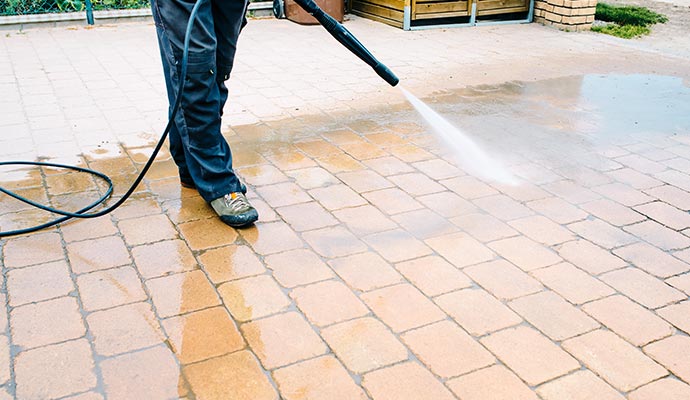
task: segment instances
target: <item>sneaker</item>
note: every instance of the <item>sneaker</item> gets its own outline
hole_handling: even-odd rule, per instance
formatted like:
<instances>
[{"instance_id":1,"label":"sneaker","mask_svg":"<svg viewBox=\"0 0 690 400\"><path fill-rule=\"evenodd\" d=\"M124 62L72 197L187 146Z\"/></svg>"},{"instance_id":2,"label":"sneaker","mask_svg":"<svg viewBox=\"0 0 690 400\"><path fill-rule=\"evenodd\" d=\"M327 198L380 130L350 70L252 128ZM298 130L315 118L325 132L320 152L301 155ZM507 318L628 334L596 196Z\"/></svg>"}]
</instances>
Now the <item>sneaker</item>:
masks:
<instances>
[{"instance_id":1,"label":"sneaker","mask_svg":"<svg viewBox=\"0 0 690 400\"><path fill-rule=\"evenodd\" d=\"M233 227L243 227L253 224L258 218L258 214L256 210L249 202L244 194L240 192L234 192L213 200L210 204L223 222Z\"/></svg>"}]
</instances>

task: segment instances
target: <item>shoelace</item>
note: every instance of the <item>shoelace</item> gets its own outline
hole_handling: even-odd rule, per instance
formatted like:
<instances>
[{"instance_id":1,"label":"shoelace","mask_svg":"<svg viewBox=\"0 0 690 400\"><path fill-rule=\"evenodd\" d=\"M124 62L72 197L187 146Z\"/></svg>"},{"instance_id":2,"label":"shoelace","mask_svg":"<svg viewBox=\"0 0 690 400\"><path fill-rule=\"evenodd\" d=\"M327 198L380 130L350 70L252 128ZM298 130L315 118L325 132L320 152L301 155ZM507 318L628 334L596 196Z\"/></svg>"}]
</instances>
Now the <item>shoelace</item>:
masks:
<instances>
[{"instance_id":1,"label":"shoelace","mask_svg":"<svg viewBox=\"0 0 690 400\"><path fill-rule=\"evenodd\" d=\"M232 193L224 196L225 204L234 212L241 212L251 207L248 201L245 196L241 193L236 193L234 198Z\"/></svg>"}]
</instances>

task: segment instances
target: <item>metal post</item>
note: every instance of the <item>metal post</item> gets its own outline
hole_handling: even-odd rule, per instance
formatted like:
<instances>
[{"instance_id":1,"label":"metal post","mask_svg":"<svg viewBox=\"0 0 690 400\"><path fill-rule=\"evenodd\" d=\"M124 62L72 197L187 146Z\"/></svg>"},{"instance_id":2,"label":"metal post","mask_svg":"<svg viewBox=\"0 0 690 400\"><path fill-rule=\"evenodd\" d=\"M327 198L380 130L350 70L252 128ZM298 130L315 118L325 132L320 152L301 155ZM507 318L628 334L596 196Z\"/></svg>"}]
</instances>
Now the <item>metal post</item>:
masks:
<instances>
[{"instance_id":1,"label":"metal post","mask_svg":"<svg viewBox=\"0 0 690 400\"><path fill-rule=\"evenodd\" d=\"M91 0L87 0L85 1L86 7L86 13L87 23L90 25L94 25L93 5L92 4Z\"/></svg>"}]
</instances>

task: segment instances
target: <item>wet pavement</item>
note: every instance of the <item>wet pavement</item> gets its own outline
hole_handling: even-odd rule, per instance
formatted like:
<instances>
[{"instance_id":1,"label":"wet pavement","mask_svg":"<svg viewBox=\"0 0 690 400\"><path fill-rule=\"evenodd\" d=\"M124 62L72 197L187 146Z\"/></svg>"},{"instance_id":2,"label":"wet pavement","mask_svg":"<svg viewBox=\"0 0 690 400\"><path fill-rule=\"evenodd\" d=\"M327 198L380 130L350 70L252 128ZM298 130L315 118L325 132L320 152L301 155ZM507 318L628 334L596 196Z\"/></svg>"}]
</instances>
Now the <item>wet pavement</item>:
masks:
<instances>
[{"instance_id":1,"label":"wet pavement","mask_svg":"<svg viewBox=\"0 0 690 400\"><path fill-rule=\"evenodd\" d=\"M131 200L111 215L0 241L3 278L0 320L0 399L512 399L689 399L690 390L690 59L589 33L565 33L533 25L407 32L353 17L348 27L402 78L402 84L459 128L521 180L513 187L466 175L455 155L442 145L396 89L389 88L315 27L300 27L285 21L253 21L245 31L223 129L233 149L236 168L261 216L255 227L238 231L221 224L194 190L181 188L170 155L164 150ZM46 159L89 166L113 176L116 197L121 195L146 160L165 121L166 105L153 28L149 23L84 28L60 28L10 32L0 40L0 154L2 159ZM90 177L48 169L4 168L0 183L30 198L71 209L82 207L103 193L104 185ZM8 230L42 222L52 217L0 196L0 229Z\"/></svg>"}]
</instances>

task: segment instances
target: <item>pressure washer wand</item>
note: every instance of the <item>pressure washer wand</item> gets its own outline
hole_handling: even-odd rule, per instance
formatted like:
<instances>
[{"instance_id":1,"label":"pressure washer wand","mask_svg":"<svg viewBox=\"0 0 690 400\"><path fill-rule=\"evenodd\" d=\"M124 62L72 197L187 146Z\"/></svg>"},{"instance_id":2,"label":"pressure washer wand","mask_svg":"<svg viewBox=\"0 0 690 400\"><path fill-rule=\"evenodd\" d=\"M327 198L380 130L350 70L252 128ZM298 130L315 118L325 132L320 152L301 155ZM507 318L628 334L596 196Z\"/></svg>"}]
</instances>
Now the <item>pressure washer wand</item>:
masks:
<instances>
[{"instance_id":1,"label":"pressure washer wand","mask_svg":"<svg viewBox=\"0 0 690 400\"><path fill-rule=\"evenodd\" d=\"M378 61L345 27L323 11L313 0L294 0L297 4L314 17L332 36L353 53L366 63L372 67L377 74L392 86L396 86L399 82L399 78L389 69L383 64Z\"/></svg>"}]
</instances>

